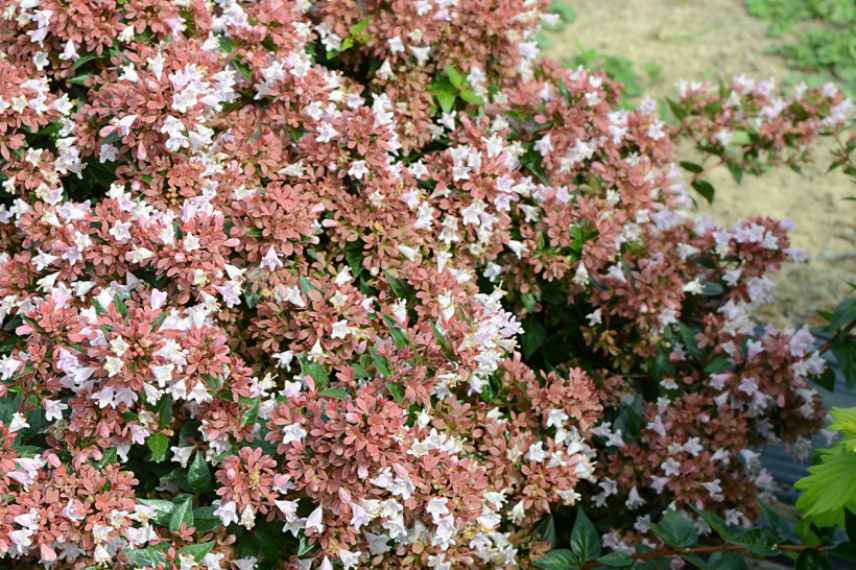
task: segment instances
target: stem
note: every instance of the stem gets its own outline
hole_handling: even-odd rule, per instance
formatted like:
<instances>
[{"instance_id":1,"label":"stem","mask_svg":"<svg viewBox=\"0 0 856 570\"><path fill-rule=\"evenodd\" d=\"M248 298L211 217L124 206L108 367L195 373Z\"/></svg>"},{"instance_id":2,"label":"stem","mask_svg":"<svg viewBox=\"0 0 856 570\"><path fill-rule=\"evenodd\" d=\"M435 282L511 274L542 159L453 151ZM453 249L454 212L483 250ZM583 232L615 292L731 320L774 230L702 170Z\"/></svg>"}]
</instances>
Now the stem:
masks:
<instances>
[{"instance_id":1,"label":"stem","mask_svg":"<svg viewBox=\"0 0 856 570\"><path fill-rule=\"evenodd\" d=\"M630 555L633 560L638 561L648 560L663 557L706 554L712 554L718 552L737 552L745 556L762 559L763 558L753 554L744 546L728 544L720 544L722 545L703 546L684 549L675 549L667 547L663 547L649 552ZM829 546L789 545L776 545L774 549L784 552L801 552L805 550L816 550L820 551L827 550ZM591 570L603 565L595 561L591 561L581 565L581 570Z\"/></svg>"},{"instance_id":2,"label":"stem","mask_svg":"<svg viewBox=\"0 0 856 570\"><path fill-rule=\"evenodd\" d=\"M839 337L846 336L852 330L856 327L856 320L852 321L846 326L840 329L829 339L820 347L819 352L824 353L828 351L831 347L838 339Z\"/></svg>"}]
</instances>

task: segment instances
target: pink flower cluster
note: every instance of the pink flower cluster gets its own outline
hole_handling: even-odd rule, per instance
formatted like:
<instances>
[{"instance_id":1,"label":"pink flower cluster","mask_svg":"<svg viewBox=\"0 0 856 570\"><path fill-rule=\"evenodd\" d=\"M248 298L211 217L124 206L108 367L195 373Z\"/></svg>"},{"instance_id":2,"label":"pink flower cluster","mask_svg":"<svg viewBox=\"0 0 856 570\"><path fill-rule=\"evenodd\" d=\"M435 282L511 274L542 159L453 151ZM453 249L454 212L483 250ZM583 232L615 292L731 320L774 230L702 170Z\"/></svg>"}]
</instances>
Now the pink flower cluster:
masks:
<instances>
[{"instance_id":1,"label":"pink flower cluster","mask_svg":"<svg viewBox=\"0 0 856 570\"><path fill-rule=\"evenodd\" d=\"M770 163L785 162L796 168L806 159L812 144L823 134L839 132L846 127L853 114L853 103L832 83L811 90L804 82L797 85L790 96L781 96L774 80L758 81L741 75L734 78L730 85L715 86L709 82L681 82L679 86L679 100L673 108L681 121L676 134L689 136L703 151L720 156L722 161L750 171L759 172Z\"/></svg>"},{"instance_id":2,"label":"pink flower cluster","mask_svg":"<svg viewBox=\"0 0 856 570\"><path fill-rule=\"evenodd\" d=\"M3 6L0 21L0 405L0 558L54 568L388 568L529 567L544 549L534 523L564 504L601 508L613 549L649 539L644 523L668 507L707 506L740 520L753 516L755 491L770 485L752 450L771 440L800 444L824 415L808 380L825 368L807 331L757 330L751 311L771 298L768 273L792 258L785 224L760 217L725 230L697 216L673 159L670 130L648 101L633 111L618 110L619 87L602 76L538 60L534 35L546 15L546 1L502 0L489 10L479 0L314 1L16 0ZM832 126L846 110L837 92L804 93L818 122ZM775 133L795 128L787 117Z\"/></svg>"}]
</instances>

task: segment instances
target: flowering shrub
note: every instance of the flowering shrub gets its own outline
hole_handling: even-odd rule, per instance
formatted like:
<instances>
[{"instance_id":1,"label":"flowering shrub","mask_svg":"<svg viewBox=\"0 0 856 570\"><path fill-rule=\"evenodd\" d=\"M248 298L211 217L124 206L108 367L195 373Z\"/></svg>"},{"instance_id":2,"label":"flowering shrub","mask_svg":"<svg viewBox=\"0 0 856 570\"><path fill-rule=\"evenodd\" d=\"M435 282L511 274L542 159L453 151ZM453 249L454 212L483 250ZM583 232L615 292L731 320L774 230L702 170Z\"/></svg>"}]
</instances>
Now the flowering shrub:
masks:
<instances>
[{"instance_id":1,"label":"flowering shrub","mask_svg":"<svg viewBox=\"0 0 856 570\"><path fill-rule=\"evenodd\" d=\"M0 207L2 350L0 361L0 558L57 568L181 568L528 567L550 548L535 524L563 505L584 504L618 554L657 540L649 524L669 507L688 513L699 506L741 525L757 515L757 495L772 484L753 449L775 440L803 449L825 415L809 380L825 371L810 332L755 326L751 311L771 298L770 272L801 255L789 247L786 223L760 217L723 229L698 216L672 152L671 132L649 100L633 111L618 110L619 86L598 75L536 59L535 31L548 16L545 1L501 0L488 10L481 1L307 2L22 0L5 4L0 22L0 151L4 193ZM718 111L704 88L692 88L678 105L708 144L729 145L725 135L748 119L766 146L798 148L845 126L847 102L834 88L803 90L783 104L764 85L741 82Z\"/></svg>"}]
</instances>

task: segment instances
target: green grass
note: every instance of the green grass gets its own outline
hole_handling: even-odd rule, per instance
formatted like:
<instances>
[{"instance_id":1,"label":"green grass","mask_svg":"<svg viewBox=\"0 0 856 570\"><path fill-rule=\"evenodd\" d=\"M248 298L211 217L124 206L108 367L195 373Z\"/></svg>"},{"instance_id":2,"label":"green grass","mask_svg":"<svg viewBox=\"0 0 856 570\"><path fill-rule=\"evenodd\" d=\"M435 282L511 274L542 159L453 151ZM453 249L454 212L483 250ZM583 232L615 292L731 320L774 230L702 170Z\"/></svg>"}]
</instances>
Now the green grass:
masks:
<instances>
[{"instance_id":1,"label":"green grass","mask_svg":"<svg viewBox=\"0 0 856 570\"><path fill-rule=\"evenodd\" d=\"M852 95L856 95L856 2L852 0L746 0L746 7L750 15L764 20L769 23L768 32L770 36L782 40L772 51L784 58L790 67L801 72L811 84L831 80L839 84Z\"/></svg>"}]
</instances>

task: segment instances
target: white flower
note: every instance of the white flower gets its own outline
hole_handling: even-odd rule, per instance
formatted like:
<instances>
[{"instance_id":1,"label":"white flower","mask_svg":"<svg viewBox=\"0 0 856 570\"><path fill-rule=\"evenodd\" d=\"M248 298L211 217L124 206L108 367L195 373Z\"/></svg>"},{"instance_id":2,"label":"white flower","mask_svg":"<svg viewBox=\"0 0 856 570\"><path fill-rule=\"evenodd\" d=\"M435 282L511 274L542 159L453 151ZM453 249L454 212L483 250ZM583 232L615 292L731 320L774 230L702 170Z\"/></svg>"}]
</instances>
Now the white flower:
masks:
<instances>
[{"instance_id":1,"label":"white flower","mask_svg":"<svg viewBox=\"0 0 856 570\"><path fill-rule=\"evenodd\" d=\"M63 413L69 406L60 401L56 400L44 399L43 406L45 410L45 417L48 422L62 419Z\"/></svg>"},{"instance_id":2,"label":"white flower","mask_svg":"<svg viewBox=\"0 0 856 570\"><path fill-rule=\"evenodd\" d=\"M260 266L265 269L271 272L283 267L283 263L272 245L262 259Z\"/></svg>"},{"instance_id":3,"label":"white flower","mask_svg":"<svg viewBox=\"0 0 856 570\"><path fill-rule=\"evenodd\" d=\"M112 356L107 356L105 359L104 369L108 372L108 377L112 377L119 373L124 366L124 362L119 358Z\"/></svg>"},{"instance_id":4,"label":"white flower","mask_svg":"<svg viewBox=\"0 0 856 570\"><path fill-rule=\"evenodd\" d=\"M220 519L224 526L229 526L230 524L238 522L237 507L236 503L234 501L230 501L220 505L215 509L214 514L216 516Z\"/></svg>"},{"instance_id":5,"label":"white flower","mask_svg":"<svg viewBox=\"0 0 856 570\"><path fill-rule=\"evenodd\" d=\"M171 450L173 454L172 461L173 461L181 465L182 468L186 468L191 456L195 449L193 446L172 446Z\"/></svg>"},{"instance_id":6,"label":"white flower","mask_svg":"<svg viewBox=\"0 0 856 570\"><path fill-rule=\"evenodd\" d=\"M19 412L15 412L9 425L9 431L13 433L30 427L30 425L27 421L25 416Z\"/></svg>"},{"instance_id":7,"label":"white flower","mask_svg":"<svg viewBox=\"0 0 856 570\"><path fill-rule=\"evenodd\" d=\"M351 332L347 320L341 320L333 323L331 335L331 338L338 339L344 338L348 336Z\"/></svg>"},{"instance_id":8,"label":"white flower","mask_svg":"<svg viewBox=\"0 0 856 570\"><path fill-rule=\"evenodd\" d=\"M527 460L534 463L542 463L546 457L546 453L543 447L543 442L539 441L530 445L527 454Z\"/></svg>"},{"instance_id":9,"label":"white flower","mask_svg":"<svg viewBox=\"0 0 856 570\"><path fill-rule=\"evenodd\" d=\"M282 445L288 445L295 442L302 442L307 434L306 430L298 423L293 423L286 426L282 429L283 433Z\"/></svg>"},{"instance_id":10,"label":"white flower","mask_svg":"<svg viewBox=\"0 0 856 570\"><path fill-rule=\"evenodd\" d=\"M359 160L352 162L348 171L349 176L353 177L357 180L362 180L363 178L369 171L364 160Z\"/></svg>"},{"instance_id":11,"label":"white flower","mask_svg":"<svg viewBox=\"0 0 856 570\"><path fill-rule=\"evenodd\" d=\"M324 529L323 518L323 508L321 504L306 518L305 528L308 530L313 530L318 533L322 533Z\"/></svg>"}]
</instances>

